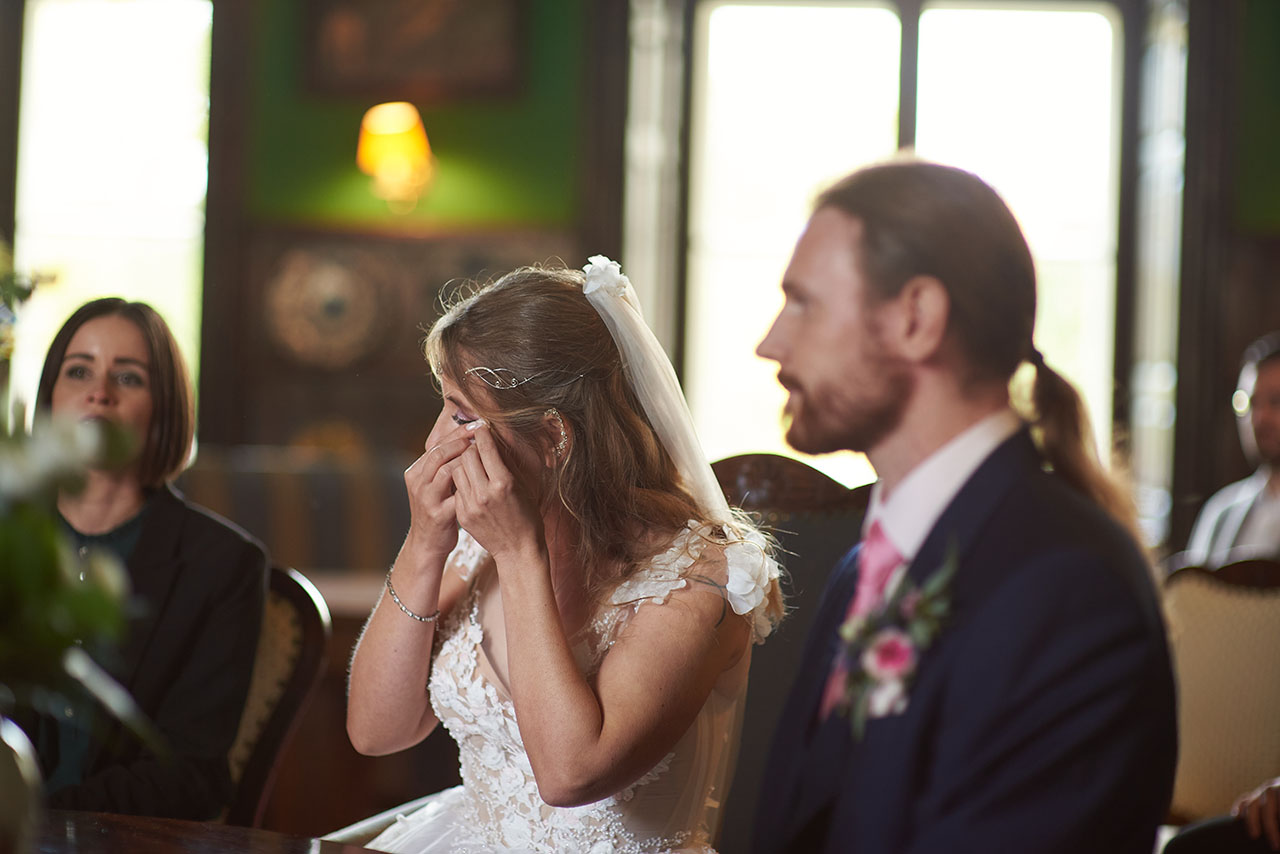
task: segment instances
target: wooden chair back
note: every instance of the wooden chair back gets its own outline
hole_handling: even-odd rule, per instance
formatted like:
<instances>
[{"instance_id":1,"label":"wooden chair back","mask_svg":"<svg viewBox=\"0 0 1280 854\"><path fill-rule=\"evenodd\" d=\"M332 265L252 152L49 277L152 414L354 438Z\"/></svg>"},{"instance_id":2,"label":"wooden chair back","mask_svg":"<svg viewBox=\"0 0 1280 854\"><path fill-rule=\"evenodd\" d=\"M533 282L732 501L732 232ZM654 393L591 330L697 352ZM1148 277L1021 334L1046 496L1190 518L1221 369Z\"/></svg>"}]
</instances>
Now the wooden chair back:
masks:
<instances>
[{"instance_id":1,"label":"wooden chair back","mask_svg":"<svg viewBox=\"0 0 1280 854\"><path fill-rule=\"evenodd\" d=\"M236 792L224 820L229 824L256 827L260 826L282 752L295 731L301 713L320 678L331 633L330 613L322 595L305 576L291 568L272 567L264 618L249 692L236 739L228 757Z\"/></svg>"},{"instance_id":2,"label":"wooden chair back","mask_svg":"<svg viewBox=\"0 0 1280 854\"><path fill-rule=\"evenodd\" d=\"M777 723L785 705L828 574L844 554L857 542L871 487L848 488L801 461L773 454L746 454L714 462L713 471L730 504L758 514L762 525L776 537L782 550L780 561L784 569L783 587L789 614L765 644L754 648L742 733L742 749L721 817L717 848L725 852L750 851L755 812L763 784L764 767Z\"/></svg>"}]
</instances>

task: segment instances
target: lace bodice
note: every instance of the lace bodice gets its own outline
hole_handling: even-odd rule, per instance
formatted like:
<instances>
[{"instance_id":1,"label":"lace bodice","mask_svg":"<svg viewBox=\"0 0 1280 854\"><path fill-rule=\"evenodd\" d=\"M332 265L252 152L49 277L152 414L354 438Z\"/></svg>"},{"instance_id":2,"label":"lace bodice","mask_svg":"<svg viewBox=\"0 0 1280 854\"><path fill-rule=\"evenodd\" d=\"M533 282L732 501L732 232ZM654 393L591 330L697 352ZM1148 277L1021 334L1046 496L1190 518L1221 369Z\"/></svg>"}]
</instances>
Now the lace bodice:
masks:
<instances>
[{"instance_id":1,"label":"lace bodice","mask_svg":"<svg viewBox=\"0 0 1280 854\"><path fill-rule=\"evenodd\" d=\"M509 848L523 851L642 854L670 851L709 851L710 832L731 770L749 655L714 690L689 731L661 761L628 788L598 802L568 809L549 806L541 799L518 728L513 705L486 658L480 593L474 583L470 595L443 625L429 683L432 708L459 745L467 825L477 832L476 851ZM696 559L702 546L685 532L668 552L658 556L620 587L592 624L588 639L577 649L580 666L587 675L595 670L631 614L643 607L653 607L690 582L680 574ZM452 565L471 575L486 557L464 533Z\"/></svg>"}]
</instances>

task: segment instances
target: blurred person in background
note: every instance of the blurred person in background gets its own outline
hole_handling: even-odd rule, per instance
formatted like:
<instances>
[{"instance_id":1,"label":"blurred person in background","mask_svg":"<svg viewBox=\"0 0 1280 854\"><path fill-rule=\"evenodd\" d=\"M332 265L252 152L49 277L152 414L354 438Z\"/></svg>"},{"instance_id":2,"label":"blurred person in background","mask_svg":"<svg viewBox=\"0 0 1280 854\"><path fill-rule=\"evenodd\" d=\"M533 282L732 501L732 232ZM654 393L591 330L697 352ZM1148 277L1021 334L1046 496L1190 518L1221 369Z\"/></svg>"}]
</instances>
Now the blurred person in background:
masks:
<instances>
[{"instance_id":1,"label":"blurred person in background","mask_svg":"<svg viewBox=\"0 0 1280 854\"><path fill-rule=\"evenodd\" d=\"M1175 562L1180 565L1219 566L1232 560L1249 557L1280 557L1280 330L1257 339L1245 350L1233 404L1237 417L1242 447L1247 458L1260 466L1249 477L1224 487L1208 499L1196 520L1185 552Z\"/></svg>"}]
</instances>

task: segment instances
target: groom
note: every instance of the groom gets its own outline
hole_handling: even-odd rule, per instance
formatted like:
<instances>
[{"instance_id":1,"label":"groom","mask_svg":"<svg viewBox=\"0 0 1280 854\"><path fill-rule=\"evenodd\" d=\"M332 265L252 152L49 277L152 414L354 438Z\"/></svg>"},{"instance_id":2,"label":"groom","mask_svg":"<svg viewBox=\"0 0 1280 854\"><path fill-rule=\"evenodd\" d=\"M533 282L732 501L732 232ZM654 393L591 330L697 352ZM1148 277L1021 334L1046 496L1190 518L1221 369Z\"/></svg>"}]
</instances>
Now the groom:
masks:
<instances>
[{"instance_id":1,"label":"groom","mask_svg":"<svg viewBox=\"0 0 1280 854\"><path fill-rule=\"evenodd\" d=\"M1032 258L1015 219L993 190L968 172L910 160L863 169L826 190L799 241L783 281L785 304L758 352L779 364L779 382L788 389L789 443L810 454L848 449L866 452L878 474L860 545L832 573L771 752L755 835L757 853L1070 852L1150 854L1170 797L1176 753L1174 692L1161 617L1146 563L1132 535L1134 517L1126 499L1086 450L1074 388L1049 368L1033 345L1035 286ZM1035 436L1010 407L1007 383L1022 362L1034 365Z\"/></svg>"}]
</instances>

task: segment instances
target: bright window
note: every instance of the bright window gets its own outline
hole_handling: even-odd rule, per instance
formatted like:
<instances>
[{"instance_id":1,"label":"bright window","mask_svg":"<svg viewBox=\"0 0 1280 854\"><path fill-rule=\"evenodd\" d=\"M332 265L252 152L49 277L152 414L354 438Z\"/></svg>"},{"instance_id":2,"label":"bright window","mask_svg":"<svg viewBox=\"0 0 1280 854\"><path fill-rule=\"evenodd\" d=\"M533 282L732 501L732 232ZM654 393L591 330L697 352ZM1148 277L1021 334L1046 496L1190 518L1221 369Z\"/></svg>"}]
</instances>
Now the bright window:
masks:
<instances>
[{"instance_id":1,"label":"bright window","mask_svg":"<svg viewBox=\"0 0 1280 854\"><path fill-rule=\"evenodd\" d=\"M924 158L954 164L977 173L1000 192L1019 220L1036 261L1038 288L1036 342L1051 366L1069 377L1084 396L1101 449L1109 447L1114 345L1115 263L1118 212L1119 26L1110 7L1069 11L964 8L967 4L931 4L921 16L916 152Z\"/></svg>"},{"instance_id":2,"label":"bright window","mask_svg":"<svg viewBox=\"0 0 1280 854\"><path fill-rule=\"evenodd\" d=\"M33 401L43 357L58 327L82 302L104 295L150 302L168 321L194 373L199 351L204 212L206 182L211 0L27 0L23 53L15 243L15 266L21 271L55 274L57 281L40 287L20 315L13 367L14 396Z\"/></svg>"},{"instance_id":3,"label":"bright window","mask_svg":"<svg viewBox=\"0 0 1280 854\"><path fill-rule=\"evenodd\" d=\"M780 415L785 394L775 381L776 366L751 355L781 303L780 278L816 193L834 179L870 162L888 158L898 148L900 23L891 6L879 3L764 4L703 2L696 20L684 383L709 458L762 450L797 456L784 445ZM1037 342L1049 361L1083 390L1102 448L1109 442L1113 363L1121 49L1120 26L1113 7L1103 4L927 3L920 17L914 144L920 156L975 171L1003 194L1027 233L1040 277ZM875 477L861 457L840 454L805 460L852 486Z\"/></svg>"},{"instance_id":4,"label":"bright window","mask_svg":"<svg viewBox=\"0 0 1280 854\"><path fill-rule=\"evenodd\" d=\"M708 458L758 451L795 454L785 446L780 420L785 394L775 381L776 365L752 355L781 304L780 279L817 192L855 166L891 156L897 141L900 23L883 4L861 3L786 5L705 2L698 9L689 235L685 386ZM874 476L862 455L840 454L805 459L845 482L866 482Z\"/></svg>"}]
</instances>

